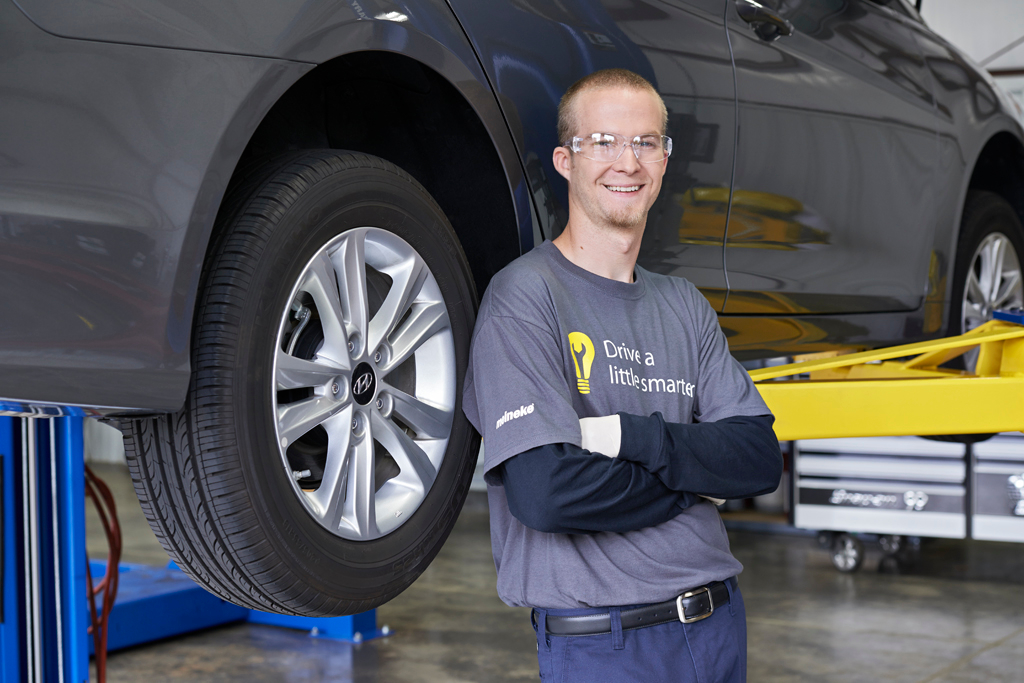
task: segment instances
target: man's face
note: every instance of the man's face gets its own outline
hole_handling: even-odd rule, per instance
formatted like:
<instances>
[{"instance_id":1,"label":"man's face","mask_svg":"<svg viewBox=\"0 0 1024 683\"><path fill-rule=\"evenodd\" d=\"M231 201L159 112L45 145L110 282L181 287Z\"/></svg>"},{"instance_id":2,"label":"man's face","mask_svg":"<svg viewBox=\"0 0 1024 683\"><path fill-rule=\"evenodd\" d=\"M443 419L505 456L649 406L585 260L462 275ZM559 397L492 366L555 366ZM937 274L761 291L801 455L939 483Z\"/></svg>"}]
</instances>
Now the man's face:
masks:
<instances>
[{"instance_id":1,"label":"man's face","mask_svg":"<svg viewBox=\"0 0 1024 683\"><path fill-rule=\"evenodd\" d=\"M655 163L640 163L628 145L615 162L600 162L574 154L565 147L557 148L554 154L555 167L569 182L570 210L582 211L588 220L597 227L625 229L644 228L648 211L658 196L668 160ZM574 103L579 125L576 136L585 137L593 133L617 133L630 139L641 134L663 134L660 103L654 94L645 91L619 87L590 90L581 93Z\"/></svg>"}]
</instances>

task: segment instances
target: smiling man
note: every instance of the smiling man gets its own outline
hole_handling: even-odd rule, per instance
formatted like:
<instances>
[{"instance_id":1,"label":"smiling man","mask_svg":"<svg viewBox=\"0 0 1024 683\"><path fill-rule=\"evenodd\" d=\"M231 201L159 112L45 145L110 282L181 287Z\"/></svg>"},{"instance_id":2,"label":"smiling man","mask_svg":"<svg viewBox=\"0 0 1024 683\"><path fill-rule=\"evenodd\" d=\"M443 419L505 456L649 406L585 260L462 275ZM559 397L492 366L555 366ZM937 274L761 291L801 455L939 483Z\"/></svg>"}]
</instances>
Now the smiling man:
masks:
<instances>
[{"instance_id":1,"label":"smiling man","mask_svg":"<svg viewBox=\"0 0 1024 683\"><path fill-rule=\"evenodd\" d=\"M745 613L736 578L742 567L730 553L728 539L713 500L754 496L777 488L783 463L772 428L773 419L746 373L730 355L713 309L686 280L650 273L635 265L648 213L658 195L671 151L665 104L651 84L632 72L615 69L597 72L577 82L564 94L559 109L559 145L552 154L555 167L569 182L569 220L562 234L513 262L493 279L480 306L464 394L464 411L484 438L492 542L500 597L511 606L532 606L541 676L546 681L731 681L745 681L746 659Z\"/></svg>"}]
</instances>

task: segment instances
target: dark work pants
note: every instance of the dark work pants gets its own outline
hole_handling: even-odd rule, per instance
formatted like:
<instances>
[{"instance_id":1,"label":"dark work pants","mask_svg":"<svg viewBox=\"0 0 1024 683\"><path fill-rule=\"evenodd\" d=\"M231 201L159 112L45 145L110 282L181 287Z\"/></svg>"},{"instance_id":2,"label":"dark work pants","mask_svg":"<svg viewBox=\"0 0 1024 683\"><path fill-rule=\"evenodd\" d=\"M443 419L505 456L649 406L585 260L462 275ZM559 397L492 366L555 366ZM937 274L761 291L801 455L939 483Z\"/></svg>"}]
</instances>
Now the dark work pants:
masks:
<instances>
[{"instance_id":1,"label":"dark work pants","mask_svg":"<svg viewBox=\"0 0 1024 683\"><path fill-rule=\"evenodd\" d=\"M746 683L746 635L745 610L740 590L731 588L730 604L715 609L711 617L687 625L677 621L650 627L622 631L619 611L628 607L612 608L612 633L586 636L545 636L544 627L547 616L570 616L596 613L607 610L581 609L535 610L540 678L547 683Z\"/></svg>"}]
</instances>

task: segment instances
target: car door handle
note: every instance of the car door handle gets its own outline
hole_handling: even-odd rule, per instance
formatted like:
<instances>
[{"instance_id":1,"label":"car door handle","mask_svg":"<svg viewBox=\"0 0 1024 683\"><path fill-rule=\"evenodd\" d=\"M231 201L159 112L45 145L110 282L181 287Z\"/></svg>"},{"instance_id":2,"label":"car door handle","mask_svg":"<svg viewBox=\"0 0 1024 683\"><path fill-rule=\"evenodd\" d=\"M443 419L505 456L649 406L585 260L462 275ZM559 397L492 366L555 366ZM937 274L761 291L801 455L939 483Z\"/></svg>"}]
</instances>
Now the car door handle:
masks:
<instances>
[{"instance_id":1,"label":"car door handle","mask_svg":"<svg viewBox=\"0 0 1024 683\"><path fill-rule=\"evenodd\" d=\"M761 39L767 41L773 41L782 36L792 35L794 28L790 22L755 0L735 0L735 5L737 12L742 20L749 24Z\"/></svg>"}]
</instances>

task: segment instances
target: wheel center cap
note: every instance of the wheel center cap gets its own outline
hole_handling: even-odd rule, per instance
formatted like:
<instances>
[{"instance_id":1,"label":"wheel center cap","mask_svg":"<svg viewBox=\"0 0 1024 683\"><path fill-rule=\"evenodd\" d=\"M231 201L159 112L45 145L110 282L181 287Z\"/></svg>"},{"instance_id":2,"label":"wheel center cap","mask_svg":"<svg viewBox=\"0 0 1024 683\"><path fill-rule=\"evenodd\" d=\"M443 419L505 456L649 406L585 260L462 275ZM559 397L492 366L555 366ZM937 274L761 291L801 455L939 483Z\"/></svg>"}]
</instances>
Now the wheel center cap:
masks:
<instances>
[{"instance_id":1,"label":"wheel center cap","mask_svg":"<svg viewBox=\"0 0 1024 683\"><path fill-rule=\"evenodd\" d=\"M368 363L364 362L358 365L352 375L352 393L356 402L361 405L365 405L373 398L376 388L376 379L375 374L371 366Z\"/></svg>"}]
</instances>

